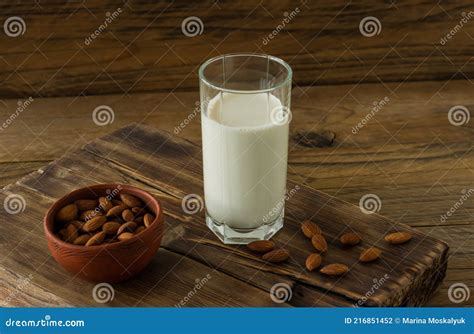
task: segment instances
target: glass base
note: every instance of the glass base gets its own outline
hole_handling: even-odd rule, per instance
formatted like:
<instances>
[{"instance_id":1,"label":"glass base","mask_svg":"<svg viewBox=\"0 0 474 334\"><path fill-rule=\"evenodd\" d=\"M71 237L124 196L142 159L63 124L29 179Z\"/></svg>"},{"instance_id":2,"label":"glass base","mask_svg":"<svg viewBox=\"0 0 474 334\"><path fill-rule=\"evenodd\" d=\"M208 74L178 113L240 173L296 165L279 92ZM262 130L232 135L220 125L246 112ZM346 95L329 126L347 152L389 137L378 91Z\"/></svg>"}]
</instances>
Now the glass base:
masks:
<instances>
[{"instance_id":1,"label":"glass base","mask_svg":"<svg viewBox=\"0 0 474 334\"><path fill-rule=\"evenodd\" d=\"M253 229L236 229L228 226L223 223L219 223L206 213L206 224L211 231L225 244L247 244L250 242L258 240L267 240L274 236L283 226L284 209L274 221Z\"/></svg>"}]
</instances>

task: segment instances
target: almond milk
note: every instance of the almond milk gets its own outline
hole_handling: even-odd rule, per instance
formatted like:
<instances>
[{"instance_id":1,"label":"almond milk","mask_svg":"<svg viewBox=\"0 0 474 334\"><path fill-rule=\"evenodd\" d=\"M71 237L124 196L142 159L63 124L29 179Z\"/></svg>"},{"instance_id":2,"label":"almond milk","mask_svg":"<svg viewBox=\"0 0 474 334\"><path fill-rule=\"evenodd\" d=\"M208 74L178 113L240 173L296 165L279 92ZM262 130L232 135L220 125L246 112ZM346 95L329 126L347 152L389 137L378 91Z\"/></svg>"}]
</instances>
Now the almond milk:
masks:
<instances>
[{"instance_id":1,"label":"almond milk","mask_svg":"<svg viewBox=\"0 0 474 334\"><path fill-rule=\"evenodd\" d=\"M202 113L203 160L205 201L207 213L216 221L235 229L253 229L266 223L270 223L282 215L286 183L288 143L288 122L279 123L272 121L272 111L282 107L280 100L270 93L258 93L250 94L221 92L210 100L206 109Z\"/></svg>"}]
</instances>

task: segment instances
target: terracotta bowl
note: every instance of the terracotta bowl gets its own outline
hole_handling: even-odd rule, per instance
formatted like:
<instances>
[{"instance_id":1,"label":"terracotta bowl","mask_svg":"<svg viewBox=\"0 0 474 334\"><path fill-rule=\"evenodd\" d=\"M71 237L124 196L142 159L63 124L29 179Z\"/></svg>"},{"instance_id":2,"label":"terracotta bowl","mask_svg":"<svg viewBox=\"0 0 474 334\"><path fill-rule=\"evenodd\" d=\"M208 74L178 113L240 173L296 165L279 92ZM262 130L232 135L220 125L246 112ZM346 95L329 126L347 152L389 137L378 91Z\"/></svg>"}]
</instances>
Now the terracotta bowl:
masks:
<instances>
[{"instance_id":1,"label":"terracotta bowl","mask_svg":"<svg viewBox=\"0 0 474 334\"><path fill-rule=\"evenodd\" d=\"M54 203L47 212L44 219L44 227L49 249L55 260L71 273L88 281L113 283L126 280L136 275L148 265L159 249L164 229L163 210L158 201L150 194L133 186L117 184L100 184L78 189L68 194ZM58 210L64 206L70 204L79 199L93 199L100 196L104 196L117 189L121 192L133 195L142 200L147 206L150 211L156 217L154 222L146 229L137 235L127 240L93 246L80 246L64 242L57 236L54 218Z\"/></svg>"}]
</instances>

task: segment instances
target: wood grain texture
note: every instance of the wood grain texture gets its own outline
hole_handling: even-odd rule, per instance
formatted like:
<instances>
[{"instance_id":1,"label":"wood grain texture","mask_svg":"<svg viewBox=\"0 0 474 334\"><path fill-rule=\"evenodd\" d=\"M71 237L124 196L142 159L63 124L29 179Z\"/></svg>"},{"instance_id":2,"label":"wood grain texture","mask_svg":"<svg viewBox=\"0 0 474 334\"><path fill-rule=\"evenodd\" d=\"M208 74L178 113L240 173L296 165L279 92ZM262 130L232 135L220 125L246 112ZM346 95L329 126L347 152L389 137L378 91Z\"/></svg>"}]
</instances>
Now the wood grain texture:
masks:
<instances>
[{"instance_id":1,"label":"wood grain texture","mask_svg":"<svg viewBox=\"0 0 474 334\"><path fill-rule=\"evenodd\" d=\"M128 94L137 92L188 91L197 89L197 68L206 59L221 54L235 52L262 52L282 57L293 67L296 86L369 82L379 83L430 80L468 79L473 77L472 63L474 24L469 21L443 45L440 41L473 9L469 1L443 2L419 1L310 1L268 0L255 2L250 0L237 1L225 0L190 3L184 0L151 2L139 1L98 1L76 2L44 0L38 3L1 2L1 22L12 16L19 16L24 20L26 27L24 34L14 38L2 33L0 37L1 56L0 61L0 97L80 96L98 94ZM203 34L193 37L184 36L181 27L183 19L197 15L203 22ZM380 21L381 29L379 34L372 37L364 37L359 30L360 21L367 16L374 16ZM109 14L113 14L119 7L123 10L105 29L101 28ZM101 30L90 44L84 42L97 30ZM267 44L263 42L269 35L274 36ZM293 17L296 7L300 11Z\"/></svg>"},{"instance_id":2,"label":"wood grain texture","mask_svg":"<svg viewBox=\"0 0 474 334\"><path fill-rule=\"evenodd\" d=\"M132 282L133 290L127 283L119 284L124 295L136 295L139 300L134 303L160 306L179 303L184 297L180 282L188 285L192 291L195 280L210 275L210 279L202 289L208 293L189 301L198 305L272 305L269 293L274 284L283 282L292 287L304 285L309 292L296 300L296 305L308 306L339 305L353 305L366 296L365 306L424 305L445 276L447 261L447 245L408 226L401 225L376 214L366 215L357 207L307 187L290 182L287 188L297 190L286 204L285 227L273 240L290 250L291 258L287 263L276 265L266 263L242 246L223 245L205 226L203 213L188 215L182 211L181 200L187 193L202 194L201 150L199 146L164 132L158 132L152 128L132 124L86 145L81 151L68 154L39 172L31 174L5 189L25 197L27 210L19 215L1 214L6 223L1 226L2 235L9 236L1 245L7 256L2 265L16 272L32 271L44 287L51 290L65 279L69 282L56 294L74 305L89 305L95 303L87 295L76 298L75 292L64 288L76 280L50 261L48 253L36 232L39 226L38 222L46 207L42 202L49 202L73 189L92 183L117 182L139 185L160 199L165 209L167 232L162 243L164 249L156 256L147 272ZM305 258L312 250L309 240L300 232L300 223L305 219L312 219L320 225L330 246L330 251L325 255L323 264L344 263L352 269L342 278L328 278L316 273L309 273L303 268ZM382 240L387 232L409 229L414 235L413 240L402 246L391 246ZM383 250L381 261L362 265L356 261L361 250L373 244ZM352 230L363 236L363 243L350 250L342 249L338 243L339 235ZM128 296L118 297L113 300L113 305L132 305ZM171 293L165 297L151 294L156 286ZM18 250L33 258L26 262L16 258ZM140 288L134 286L141 284L144 276L155 281ZM186 274L174 268L183 262L196 264L182 267ZM374 280L383 281L373 294ZM233 284L235 289L222 288ZM56 278L57 272L61 272L61 278Z\"/></svg>"},{"instance_id":3,"label":"wood grain texture","mask_svg":"<svg viewBox=\"0 0 474 334\"><path fill-rule=\"evenodd\" d=\"M292 141L289 154L289 179L315 188L357 205L364 194L375 193L382 199L382 207L379 213L394 220L402 222L449 243L451 247L447 275L442 286L427 304L434 306L453 306L446 293L451 284L461 282L473 289L474 263L474 249L472 217L474 201L468 200L445 222L440 222L440 216L445 213L458 201L464 190L472 188L474 165L473 147L474 137L473 121L457 128L448 122L447 111L454 105L464 105L473 110L471 95L472 83L466 80L446 82L425 82L305 87L294 89L292 101L293 119L290 127ZM37 169L42 164L55 159L97 137L134 121L151 125L170 132L193 113L198 95L195 91L189 93L122 95L72 98L38 99L10 126L0 133L0 168L3 185L15 182L19 177ZM101 128L92 122L92 109L101 104L110 105L115 111L115 122ZM367 115L374 103L386 96L390 96L390 102L362 129L355 135L351 133L351 128ZM200 142L200 121L196 117L177 135L193 142ZM0 114L4 120L16 107L17 99L0 102ZM304 297L309 291L305 285L296 285L294 292L294 305L304 304ZM331 145L319 147L313 145L316 137L327 132L334 134ZM37 161L37 165L17 169L22 161ZM460 305L474 305L472 298Z\"/></svg>"}]
</instances>

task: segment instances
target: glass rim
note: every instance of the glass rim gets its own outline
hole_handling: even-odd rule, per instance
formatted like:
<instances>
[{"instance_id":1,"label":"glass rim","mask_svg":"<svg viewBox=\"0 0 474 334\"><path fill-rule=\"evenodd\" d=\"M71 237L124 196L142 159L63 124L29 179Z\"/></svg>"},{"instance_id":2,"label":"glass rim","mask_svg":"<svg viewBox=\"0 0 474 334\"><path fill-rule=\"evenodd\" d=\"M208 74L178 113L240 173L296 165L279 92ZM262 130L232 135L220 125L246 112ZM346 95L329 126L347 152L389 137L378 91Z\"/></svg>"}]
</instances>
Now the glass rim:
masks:
<instances>
[{"instance_id":1,"label":"glass rim","mask_svg":"<svg viewBox=\"0 0 474 334\"><path fill-rule=\"evenodd\" d=\"M200 81L204 82L207 85L215 89L223 92L245 94L253 94L269 92L273 91L282 87L290 82L291 84L292 76L293 72L289 64L280 58L270 55L259 53L252 53L230 53L217 56L211 58L205 61L200 67L198 73ZM282 82L275 85L270 88L261 89L253 90L242 90L230 89L222 87L217 86L209 81L204 74L204 71L206 67L215 62L230 56L240 56L255 57L266 58L276 62L283 66L287 71L285 79Z\"/></svg>"}]
</instances>

